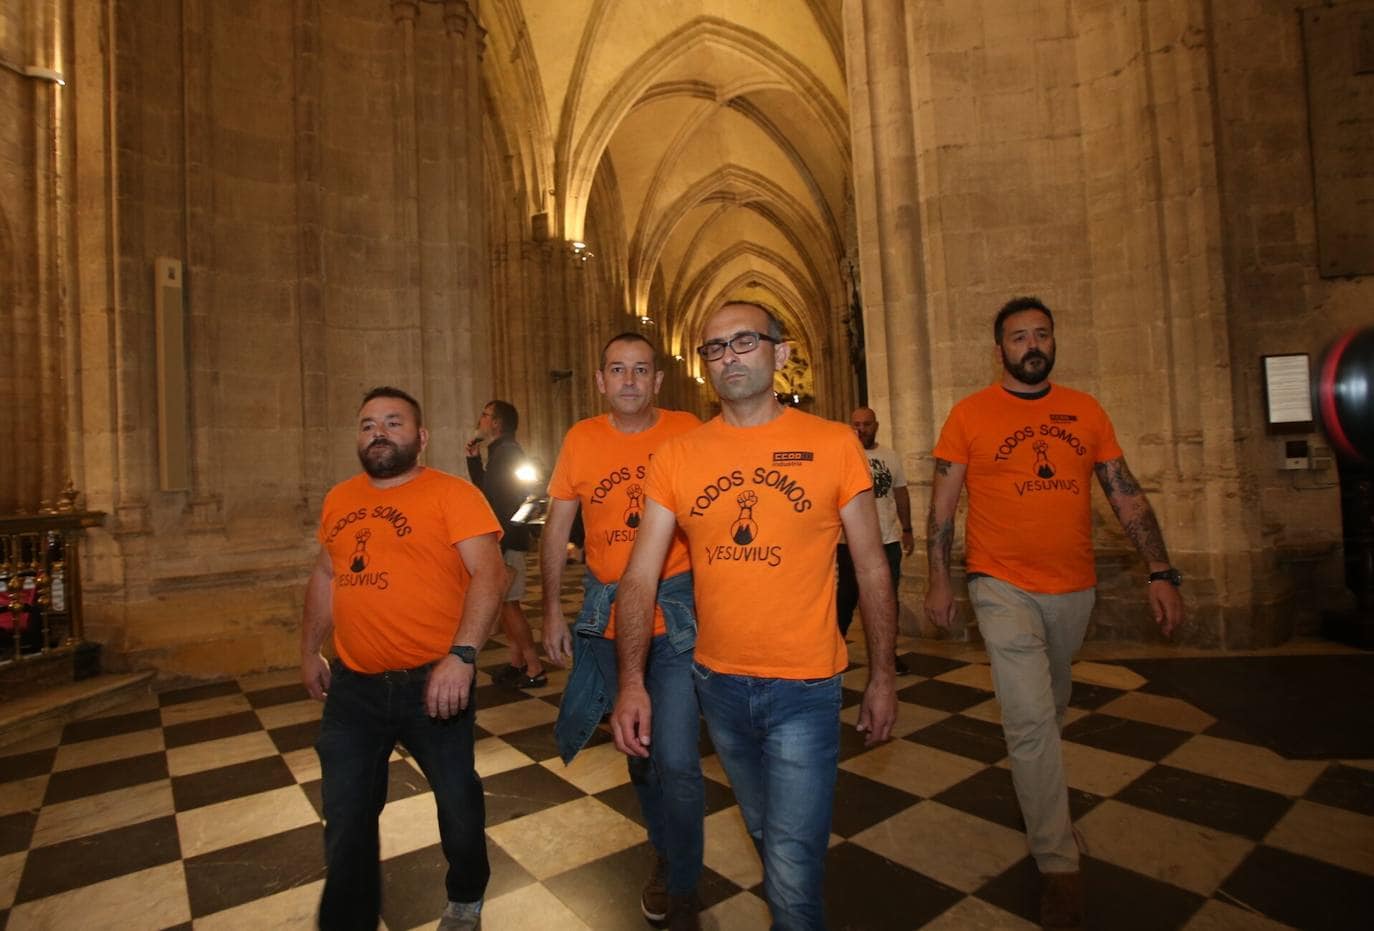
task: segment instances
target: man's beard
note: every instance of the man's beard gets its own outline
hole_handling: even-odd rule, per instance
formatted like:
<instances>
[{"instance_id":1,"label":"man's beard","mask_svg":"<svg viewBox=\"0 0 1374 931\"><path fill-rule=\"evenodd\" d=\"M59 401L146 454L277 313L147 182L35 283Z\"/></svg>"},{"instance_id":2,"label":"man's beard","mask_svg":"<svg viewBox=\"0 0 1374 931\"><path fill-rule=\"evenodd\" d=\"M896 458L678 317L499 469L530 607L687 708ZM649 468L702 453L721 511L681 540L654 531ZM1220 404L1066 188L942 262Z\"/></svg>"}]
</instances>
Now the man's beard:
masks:
<instances>
[{"instance_id":1,"label":"man's beard","mask_svg":"<svg viewBox=\"0 0 1374 931\"><path fill-rule=\"evenodd\" d=\"M1012 363L1003 355L1004 368L1017 380L1024 384L1031 385L1038 385L1045 381L1049 376L1054 366L1054 357L1039 350L1031 349L1018 362ZM1033 369L1028 367L1027 362L1040 358L1045 361L1043 367Z\"/></svg>"},{"instance_id":2,"label":"man's beard","mask_svg":"<svg viewBox=\"0 0 1374 931\"><path fill-rule=\"evenodd\" d=\"M713 384L719 396L724 400L739 401L748 399L772 388L773 380L771 371L766 373L766 382L762 372L756 372L739 362L736 367L728 367L713 376ZM746 378L734 381L727 381L726 376L741 370L745 372Z\"/></svg>"},{"instance_id":3,"label":"man's beard","mask_svg":"<svg viewBox=\"0 0 1374 931\"><path fill-rule=\"evenodd\" d=\"M414 468L417 463L420 450L418 437L414 443L407 445L398 445L379 437L367 446L359 449L358 456L363 469L373 479L386 479L399 476Z\"/></svg>"}]
</instances>

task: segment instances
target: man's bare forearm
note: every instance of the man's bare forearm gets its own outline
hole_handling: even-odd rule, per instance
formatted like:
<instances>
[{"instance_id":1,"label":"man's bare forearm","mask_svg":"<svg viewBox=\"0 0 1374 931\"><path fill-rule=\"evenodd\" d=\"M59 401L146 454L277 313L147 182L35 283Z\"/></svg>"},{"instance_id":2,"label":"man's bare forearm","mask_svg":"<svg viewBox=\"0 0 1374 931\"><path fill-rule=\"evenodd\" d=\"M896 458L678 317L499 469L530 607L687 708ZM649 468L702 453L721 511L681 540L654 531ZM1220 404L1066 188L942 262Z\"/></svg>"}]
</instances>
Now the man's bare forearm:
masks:
<instances>
[{"instance_id":1,"label":"man's bare forearm","mask_svg":"<svg viewBox=\"0 0 1374 931\"><path fill-rule=\"evenodd\" d=\"M320 653L326 640L332 632L332 581L329 575L316 568L308 580L304 606L301 642L301 652L303 657L316 655Z\"/></svg>"},{"instance_id":2,"label":"man's bare forearm","mask_svg":"<svg viewBox=\"0 0 1374 931\"><path fill-rule=\"evenodd\" d=\"M1124 457L1095 465L1095 472L1112 508L1126 535L1147 563L1153 566L1168 566L1170 561L1157 518L1146 496L1125 462Z\"/></svg>"},{"instance_id":3,"label":"man's bare forearm","mask_svg":"<svg viewBox=\"0 0 1374 931\"><path fill-rule=\"evenodd\" d=\"M561 615L562 609L560 596L563 577L567 560L567 549L576 512L576 502L564 502L559 499L551 499L550 511L541 535L540 548L540 568L542 583L542 606L545 616L551 613ZM572 503L572 510L569 514L564 504Z\"/></svg>"},{"instance_id":4,"label":"man's bare forearm","mask_svg":"<svg viewBox=\"0 0 1374 931\"><path fill-rule=\"evenodd\" d=\"M868 656L870 660L870 669L876 671L883 669L894 673L892 664L880 660L894 656L896 629L896 602L892 587L891 575L886 565L881 565L858 573L859 603Z\"/></svg>"},{"instance_id":5,"label":"man's bare forearm","mask_svg":"<svg viewBox=\"0 0 1374 931\"><path fill-rule=\"evenodd\" d=\"M628 575L623 577L616 594L616 645L619 677L622 688L627 685L642 687L653 627L653 612L657 591L657 578L646 580L638 576Z\"/></svg>"}]
</instances>

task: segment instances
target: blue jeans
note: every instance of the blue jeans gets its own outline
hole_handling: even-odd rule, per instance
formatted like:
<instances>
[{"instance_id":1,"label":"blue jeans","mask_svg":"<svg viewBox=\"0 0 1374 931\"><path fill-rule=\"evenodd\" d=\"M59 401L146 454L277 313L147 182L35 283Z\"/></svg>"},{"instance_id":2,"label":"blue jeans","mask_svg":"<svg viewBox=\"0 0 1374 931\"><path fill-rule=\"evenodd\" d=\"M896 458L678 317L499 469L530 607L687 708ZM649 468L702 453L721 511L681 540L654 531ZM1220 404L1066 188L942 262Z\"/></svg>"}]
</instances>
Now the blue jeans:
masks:
<instances>
[{"instance_id":1,"label":"blue jeans","mask_svg":"<svg viewBox=\"0 0 1374 931\"><path fill-rule=\"evenodd\" d=\"M474 703L456 717L444 720L429 717L423 703L430 666L373 675L354 672L335 659L316 748L321 761L327 874L318 917L321 930L360 929L376 931L381 904L378 819L387 797L390 754L398 741L409 751L428 780L435 795L442 849L449 866L446 882L448 900L471 903L482 898L490 875L484 830L485 814L482 785L474 769Z\"/></svg>"},{"instance_id":2,"label":"blue jeans","mask_svg":"<svg viewBox=\"0 0 1374 931\"><path fill-rule=\"evenodd\" d=\"M768 679L717 673L696 662L694 670L701 707L713 743L728 776L748 830L759 851L764 866L764 889L777 931L825 928L821 886L832 818L832 802L838 761L841 676L811 680Z\"/></svg>"},{"instance_id":3,"label":"blue jeans","mask_svg":"<svg viewBox=\"0 0 1374 931\"><path fill-rule=\"evenodd\" d=\"M653 637L645 671L645 683L652 705L650 758L628 757L629 772L646 822L650 843L668 860L668 893L685 896L695 893L702 870L704 846L704 792L699 750L700 715L692 673L692 651L677 652L666 635ZM596 661L612 695L618 684L614 640L584 636L578 641Z\"/></svg>"}]
</instances>

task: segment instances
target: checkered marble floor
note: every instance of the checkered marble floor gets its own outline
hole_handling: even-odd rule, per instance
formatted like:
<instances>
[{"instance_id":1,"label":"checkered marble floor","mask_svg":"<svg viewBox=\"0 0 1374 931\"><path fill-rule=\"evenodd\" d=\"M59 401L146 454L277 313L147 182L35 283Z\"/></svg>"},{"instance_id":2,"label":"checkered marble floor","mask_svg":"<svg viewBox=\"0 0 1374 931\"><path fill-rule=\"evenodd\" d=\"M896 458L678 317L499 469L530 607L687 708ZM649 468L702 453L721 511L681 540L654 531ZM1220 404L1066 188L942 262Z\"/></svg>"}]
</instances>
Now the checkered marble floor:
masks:
<instances>
[{"instance_id":1,"label":"checkered marble floor","mask_svg":"<svg viewBox=\"0 0 1374 931\"><path fill-rule=\"evenodd\" d=\"M293 670L167 691L17 745L0 747L0 928L307 928L312 924L323 877L319 764L313 749L321 707L306 699ZM1150 683L1123 665L1094 659L1078 663L1064 746L1073 813L1084 841L1090 929L1368 928L1374 909L1374 760L1289 760L1237 737L1241 731L1179 700L1151 693ZM972 647L901 640L912 674L900 680L897 739L867 751L854 727L864 677L862 640L852 643L826 894L832 929L1014 929L1035 927L1036 873L1026 853L985 658ZM557 759L551 729L567 673L552 671L548 688L522 693L489 684L506 651L493 643L481 656L477 758L487 797L489 849L494 870L483 921L486 929L643 929L636 901L649 853L623 759L604 732L567 768ZM412 761L397 752L391 762L390 800L382 817L385 929L432 928L443 905L443 867L431 793ZM706 871L701 887L705 927L745 931L768 927L759 866L718 760L703 737L703 765L707 776Z\"/></svg>"}]
</instances>

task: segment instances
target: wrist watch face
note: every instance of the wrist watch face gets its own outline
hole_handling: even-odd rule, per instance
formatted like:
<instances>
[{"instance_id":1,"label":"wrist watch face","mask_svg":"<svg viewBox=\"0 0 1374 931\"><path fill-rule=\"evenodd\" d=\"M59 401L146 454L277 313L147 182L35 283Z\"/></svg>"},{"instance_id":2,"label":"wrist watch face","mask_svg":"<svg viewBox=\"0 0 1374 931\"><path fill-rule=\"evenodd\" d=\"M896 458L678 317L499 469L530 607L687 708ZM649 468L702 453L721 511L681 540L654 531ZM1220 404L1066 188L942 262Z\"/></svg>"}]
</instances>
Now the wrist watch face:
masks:
<instances>
[{"instance_id":1,"label":"wrist watch face","mask_svg":"<svg viewBox=\"0 0 1374 931\"><path fill-rule=\"evenodd\" d=\"M1149 577L1149 581L1166 581L1177 587L1181 586L1183 579L1181 571L1175 568L1172 568L1167 570L1151 573Z\"/></svg>"},{"instance_id":2,"label":"wrist watch face","mask_svg":"<svg viewBox=\"0 0 1374 931\"><path fill-rule=\"evenodd\" d=\"M453 646L450 650L451 654L456 656L461 660L471 665L475 665L476 655L477 652L475 648L470 646Z\"/></svg>"}]
</instances>

